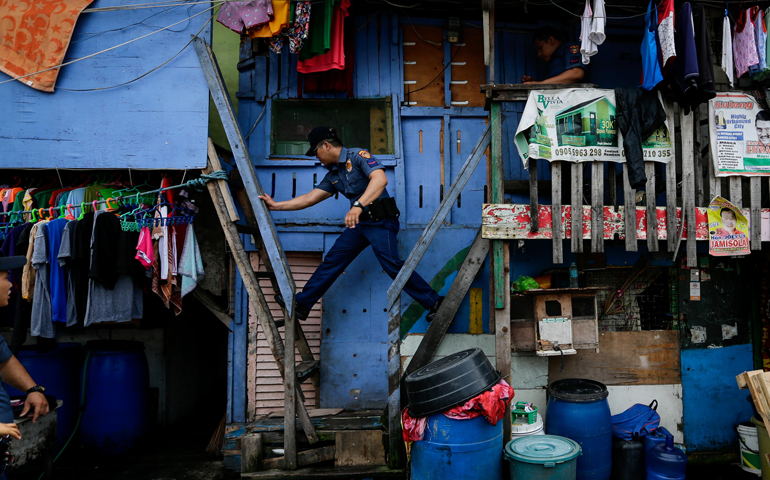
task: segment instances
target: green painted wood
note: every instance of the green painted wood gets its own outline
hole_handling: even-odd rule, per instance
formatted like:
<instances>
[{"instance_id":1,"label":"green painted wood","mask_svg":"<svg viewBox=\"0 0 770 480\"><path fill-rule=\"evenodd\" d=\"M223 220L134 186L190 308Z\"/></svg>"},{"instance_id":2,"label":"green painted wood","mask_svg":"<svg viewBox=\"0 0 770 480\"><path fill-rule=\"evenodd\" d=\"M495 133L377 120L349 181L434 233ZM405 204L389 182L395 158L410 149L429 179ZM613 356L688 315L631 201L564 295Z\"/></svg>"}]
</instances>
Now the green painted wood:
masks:
<instances>
[{"instance_id":1,"label":"green painted wood","mask_svg":"<svg viewBox=\"0 0 770 480\"><path fill-rule=\"evenodd\" d=\"M490 203L502 203L504 199L504 179L502 133L502 106L500 102L493 102L491 106L490 121L492 131L491 146L490 193ZM504 308L508 292L504 291L504 275L503 244L504 240L493 240L491 247L491 261L490 266L494 289L493 295L495 308L500 309Z\"/></svg>"}]
</instances>

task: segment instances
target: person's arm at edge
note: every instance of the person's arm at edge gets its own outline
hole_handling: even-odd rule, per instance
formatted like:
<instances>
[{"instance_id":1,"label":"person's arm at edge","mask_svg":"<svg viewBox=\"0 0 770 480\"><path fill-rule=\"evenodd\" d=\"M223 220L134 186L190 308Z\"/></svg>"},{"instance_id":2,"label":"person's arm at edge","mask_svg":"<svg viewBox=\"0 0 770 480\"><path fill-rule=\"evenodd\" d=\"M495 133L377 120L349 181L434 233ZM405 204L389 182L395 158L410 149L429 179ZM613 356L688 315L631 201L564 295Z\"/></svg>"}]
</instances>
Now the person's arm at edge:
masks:
<instances>
[{"instance_id":1,"label":"person's arm at edge","mask_svg":"<svg viewBox=\"0 0 770 480\"><path fill-rule=\"evenodd\" d=\"M17 389L23 392L35 386L36 384L24 367L14 355L9 360L0 364L0 374L5 382ZM37 421L38 416L47 414L49 410L48 401L42 393L36 392L28 394L21 416L25 416L30 409L33 408L33 423Z\"/></svg>"},{"instance_id":2,"label":"person's arm at edge","mask_svg":"<svg viewBox=\"0 0 770 480\"><path fill-rule=\"evenodd\" d=\"M585 76L585 72L583 68L579 67L573 67L553 77L540 81L524 82L528 84L562 84L579 83Z\"/></svg>"},{"instance_id":3,"label":"person's arm at edge","mask_svg":"<svg viewBox=\"0 0 770 480\"><path fill-rule=\"evenodd\" d=\"M330 198L333 194L321 189L316 188L307 193L287 201L277 202L273 199L269 195L265 194L258 197L265 202L270 210L275 211L293 211L305 209L315 205L326 199Z\"/></svg>"}]
</instances>

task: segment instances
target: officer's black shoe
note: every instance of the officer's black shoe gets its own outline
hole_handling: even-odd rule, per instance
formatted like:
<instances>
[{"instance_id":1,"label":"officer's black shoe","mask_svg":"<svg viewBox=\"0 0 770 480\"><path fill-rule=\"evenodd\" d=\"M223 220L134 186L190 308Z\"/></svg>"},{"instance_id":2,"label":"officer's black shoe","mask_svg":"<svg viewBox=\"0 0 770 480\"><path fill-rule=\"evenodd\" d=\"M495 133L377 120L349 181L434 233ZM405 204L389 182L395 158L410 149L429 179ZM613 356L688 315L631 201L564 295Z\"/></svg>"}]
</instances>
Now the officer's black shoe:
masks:
<instances>
[{"instance_id":1,"label":"officer's black shoe","mask_svg":"<svg viewBox=\"0 0 770 480\"><path fill-rule=\"evenodd\" d=\"M426 320L429 324L435 318L436 314L438 311L441 304L444 300L445 298L444 296L440 296L438 301L431 307L426 318Z\"/></svg>"},{"instance_id":2,"label":"officer's black shoe","mask_svg":"<svg viewBox=\"0 0 770 480\"><path fill-rule=\"evenodd\" d=\"M310 308L306 307L295 302L295 307L297 319L303 321L307 319L310 312ZM281 294L275 294L274 299L282 308L286 308L285 302Z\"/></svg>"}]
</instances>

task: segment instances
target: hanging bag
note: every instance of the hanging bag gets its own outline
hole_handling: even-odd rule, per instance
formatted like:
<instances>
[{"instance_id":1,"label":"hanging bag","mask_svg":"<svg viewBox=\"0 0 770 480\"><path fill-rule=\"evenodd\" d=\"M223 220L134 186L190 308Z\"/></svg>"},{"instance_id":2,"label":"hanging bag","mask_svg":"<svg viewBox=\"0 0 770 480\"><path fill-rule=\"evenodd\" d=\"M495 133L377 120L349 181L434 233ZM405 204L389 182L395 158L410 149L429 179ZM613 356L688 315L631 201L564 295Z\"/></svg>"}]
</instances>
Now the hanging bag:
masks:
<instances>
[{"instance_id":1,"label":"hanging bag","mask_svg":"<svg viewBox=\"0 0 770 480\"><path fill-rule=\"evenodd\" d=\"M663 80L661 69L658 58L658 45L656 37L656 32L658 24L657 11L653 1L650 1L645 19L645 29L641 47L642 65L642 77L641 88L645 90L651 90Z\"/></svg>"},{"instance_id":2,"label":"hanging bag","mask_svg":"<svg viewBox=\"0 0 770 480\"><path fill-rule=\"evenodd\" d=\"M631 440L636 437L640 438L657 429L660 424L660 416L656 411L658 404L657 400L653 400L650 405L637 404L619 414L612 416L612 433L613 437L624 440Z\"/></svg>"}]
</instances>

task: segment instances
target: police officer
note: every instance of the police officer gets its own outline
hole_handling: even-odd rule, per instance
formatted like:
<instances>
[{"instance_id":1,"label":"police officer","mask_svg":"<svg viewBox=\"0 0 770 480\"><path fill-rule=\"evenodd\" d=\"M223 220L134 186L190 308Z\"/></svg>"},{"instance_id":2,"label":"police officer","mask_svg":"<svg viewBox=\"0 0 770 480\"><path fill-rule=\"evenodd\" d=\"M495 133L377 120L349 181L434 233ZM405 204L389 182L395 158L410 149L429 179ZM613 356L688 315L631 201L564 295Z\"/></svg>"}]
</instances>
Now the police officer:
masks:
<instances>
[{"instance_id":1,"label":"police officer","mask_svg":"<svg viewBox=\"0 0 770 480\"><path fill-rule=\"evenodd\" d=\"M551 26L545 26L538 29L534 34L533 41L538 57L546 63L548 70L548 76L545 80L539 81L528 75L523 75L520 83L529 84L565 84L583 82L587 82L587 66L582 63L579 44L565 41L561 33Z\"/></svg>"},{"instance_id":2,"label":"police officer","mask_svg":"<svg viewBox=\"0 0 770 480\"><path fill-rule=\"evenodd\" d=\"M348 198L351 206L345 218L345 229L306 284L302 292L296 294L296 306L297 318L305 320L314 304L321 298L350 263L370 244L383 269L391 278L395 278L404 262L399 258L396 235L399 229L399 211L386 189L388 182L382 164L365 149L344 147L335 130L330 127L316 127L308 135L310 147L306 155L316 157L329 171L318 186L310 192L287 201L277 202L267 194L258 197L273 211L291 211L305 209L331 197L338 192ZM427 318L429 322L434 318L442 299L416 271L411 276L403 290L429 311ZM275 294L276 302L285 308L285 302L280 294Z\"/></svg>"}]
</instances>

